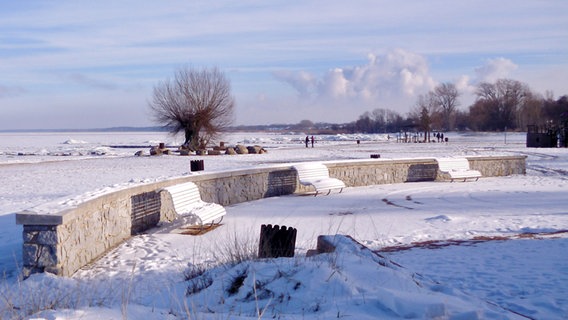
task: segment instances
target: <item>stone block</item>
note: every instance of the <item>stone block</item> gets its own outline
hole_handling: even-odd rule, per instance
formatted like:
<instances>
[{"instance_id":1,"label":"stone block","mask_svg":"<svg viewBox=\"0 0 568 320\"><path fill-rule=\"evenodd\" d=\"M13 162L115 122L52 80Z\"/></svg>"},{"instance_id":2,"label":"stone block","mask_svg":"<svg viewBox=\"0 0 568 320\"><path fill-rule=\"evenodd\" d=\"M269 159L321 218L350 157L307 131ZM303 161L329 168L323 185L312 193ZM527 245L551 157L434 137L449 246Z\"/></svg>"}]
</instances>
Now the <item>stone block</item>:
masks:
<instances>
[{"instance_id":1,"label":"stone block","mask_svg":"<svg viewBox=\"0 0 568 320\"><path fill-rule=\"evenodd\" d=\"M35 240L37 237L38 231L30 231L26 232L24 229L23 236L23 242L26 243L33 243L37 242Z\"/></svg>"},{"instance_id":2,"label":"stone block","mask_svg":"<svg viewBox=\"0 0 568 320\"><path fill-rule=\"evenodd\" d=\"M43 246L39 247L39 255L37 261L37 265L41 267L48 267L55 266L57 263L58 259L54 247L48 246Z\"/></svg>"},{"instance_id":3,"label":"stone block","mask_svg":"<svg viewBox=\"0 0 568 320\"><path fill-rule=\"evenodd\" d=\"M221 151L219 150L208 150L208 155L220 155L221 153Z\"/></svg>"},{"instance_id":4,"label":"stone block","mask_svg":"<svg viewBox=\"0 0 568 320\"><path fill-rule=\"evenodd\" d=\"M154 156L158 155L162 155L163 151L158 147L152 147L150 150L150 155Z\"/></svg>"},{"instance_id":5,"label":"stone block","mask_svg":"<svg viewBox=\"0 0 568 320\"><path fill-rule=\"evenodd\" d=\"M247 149L248 153L251 154L258 154L260 153L261 147L259 146L248 146Z\"/></svg>"},{"instance_id":6,"label":"stone block","mask_svg":"<svg viewBox=\"0 0 568 320\"><path fill-rule=\"evenodd\" d=\"M35 244L24 243L23 245L23 249L22 254L23 264L26 266L33 266L37 265L37 261L39 254L39 246Z\"/></svg>"},{"instance_id":7,"label":"stone block","mask_svg":"<svg viewBox=\"0 0 568 320\"><path fill-rule=\"evenodd\" d=\"M235 151L239 154L248 154L248 150L245 146L241 145L237 145Z\"/></svg>"},{"instance_id":8,"label":"stone block","mask_svg":"<svg viewBox=\"0 0 568 320\"><path fill-rule=\"evenodd\" d=\"M320 253L329 253L334 252L336 248L334 244L328 241L328 238L325 236L318 236L317 241L317 252Z\"/></svg>"},{"instance_id":9,"label":"stone block","mask_svg":"<svg viewBox=\"0 0 568 320\"><path fill-rule=\"evenodd\" d=\"M37 244L44 245L56 245L58 242L58 236L56 230L51 230L53 231L47 231L39 232L35 240Z\"/></svg>"}]
</instances>

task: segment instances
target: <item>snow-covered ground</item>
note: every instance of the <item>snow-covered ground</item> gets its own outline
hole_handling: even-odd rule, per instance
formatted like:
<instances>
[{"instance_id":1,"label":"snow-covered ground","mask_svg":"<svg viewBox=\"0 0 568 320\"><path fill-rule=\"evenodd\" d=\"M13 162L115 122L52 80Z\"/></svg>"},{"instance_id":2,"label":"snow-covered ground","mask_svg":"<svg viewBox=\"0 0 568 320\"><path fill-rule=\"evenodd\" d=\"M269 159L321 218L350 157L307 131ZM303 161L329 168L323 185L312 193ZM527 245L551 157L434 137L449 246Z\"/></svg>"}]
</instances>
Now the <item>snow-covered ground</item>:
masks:
<instances>
[{"instance_id":1,"label":"snow-covered ground","mask_svg":"<svg viewBox=\"0 0 568 320\"><path fill-rule=\"evenodd\" d=\"M149 148L112 148L117 145L144 146L162 142L175 146L181 141L164 133L3 133L0 156L0 269L5 275L0 287L0 318L19 318L34 310L33 318L56 319L232 319L249 318L312 319L346 318L357 319L568 319L568 233L568 149L530 149L525 147L525 135L521 133L493 134L447 134L449 143L409 144L397 143L394 135L316 136L316 148L304 148L302 134L235 133L225 137L226 144L263 145L269 153L260 155L185 157L174 155L155 157L134 157L134 152ZM527 175L487 178L465 183L428 182L382 185L346 189L343 193L314 197L295 195L264 199L227 207L227 215L221 226L201 236L172 234L159 229L134 237L69 279L47 275L35 275L23 282L17 280L21 258L21 226L15 226L15 212L51 202L74 198L89 193L189 174L189 159L205 159L205 172L271 165L276 163L344 159L366 159L377 153L386 158L519 154L527 156ZM261 223L294 226L298 231L295 259L247 260L239 264L240 256L256 254ZM340 237L339 252L312 258L304 257L308 249L315 248L317 235L349 235L372 250L396 247L409 250L381 252L382 257L353 246Z\"/></svg>"}]
</instances>

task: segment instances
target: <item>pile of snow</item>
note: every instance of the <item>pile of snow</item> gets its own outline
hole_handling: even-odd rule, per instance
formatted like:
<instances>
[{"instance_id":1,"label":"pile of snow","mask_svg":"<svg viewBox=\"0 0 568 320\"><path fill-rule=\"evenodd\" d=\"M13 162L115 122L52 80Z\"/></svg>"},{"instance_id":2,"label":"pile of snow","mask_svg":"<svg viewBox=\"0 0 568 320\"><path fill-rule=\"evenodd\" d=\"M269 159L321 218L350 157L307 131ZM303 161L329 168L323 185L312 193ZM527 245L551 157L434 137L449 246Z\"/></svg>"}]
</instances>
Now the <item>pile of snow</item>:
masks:
<instances>
[{"instance_id":1,"label":"pile of snow","mask_svg":"<svg viewBox=\"0 0 568 320\"><path fill-rule=\"evenodd\" d=\"M310 318L333 319L346 317L360 319L497 319L516 316L512 313L445 286L431 281L362 246L345 236L324 236L326 240L335 245L335 252L322 254L310 258L292 259L284 258L242 262L235 265L217 267L189 279L189 300L195 308L191 311L199 318L206 315L224 318L252 318L285 319Z\"/></svg>"},{"instance_id":2,"label":"pile of snow","mask_svg":"<svg viewBox=\"0 0 568 320\"><path fill-rule=\"evenodd\" d=\"M79 144L87 144L88 142L81 140L69 139L62 143L65 144L72 144L70 145Z\"/></svg>"}]
</instances>

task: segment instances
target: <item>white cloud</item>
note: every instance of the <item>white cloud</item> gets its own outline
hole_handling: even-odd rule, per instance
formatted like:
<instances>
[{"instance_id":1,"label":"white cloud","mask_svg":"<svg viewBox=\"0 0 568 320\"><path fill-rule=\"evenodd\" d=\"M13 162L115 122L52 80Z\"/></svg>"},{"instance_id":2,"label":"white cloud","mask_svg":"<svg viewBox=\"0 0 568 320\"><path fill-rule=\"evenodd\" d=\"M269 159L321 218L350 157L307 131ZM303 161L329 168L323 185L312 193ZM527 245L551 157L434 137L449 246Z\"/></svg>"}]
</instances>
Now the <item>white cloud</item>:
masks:
<instances>
[{"instance_id":1,"label":"white cloud","mask_svg":"<svg viewBox=\"0 0 568 320\"><path fill-rule=\"evenodd\" d=\"M490 59L481 67L475 68L476 78L476 82L494 82L499 79L503 78L507 78L512 72L518 68L518 66L510 60L502 57L498 58Z\"/></svg>"},{"instance_id":2,"label":"white cloud","mask_svg":"<svg viewBox=\"0 0 568 320\"><path fill-rule=\"evenodd\" d=\"M402 96L407 97L413 97L420 93L428 91L435 87L435 82L429 74L429 69L426 59L418 54L399 49L389 51L383 55L369 54L367 63L359 66L336 68L331 69L319 78L305 71L293 72L279 72L275 73L276 78L289 84L295 89L301 97L309 96L312 98L328 100L353 99L362 102L372 103L382 99Z\"/></svg>"},{"instance_id":3,"label":"white cloud","mask_svg":"<svg viewBox=\"0 0 568 320\"><path fill-rule=\"evenodd\" d=\"M345 75L343 70L339 68L334 69L329 71L319 83L318 93L321 96L334 99L342 98L346 98L352 95L348 87L351 85L350 80L346 79Z\"/></svg>"},{"instance_id":4,"label":"white cloud","mask_svg":"<svg viewBox=\"0 0 568 320\"><path fill-rule=\"evenodd\" d=\"M294 72L288 71L277 71L273 73L276 78L287 83L293 87L298 93L302 97L308 97L312 94L316 87L316 83L317 79L311 74L305 71Z\"/></svg>"},{"instance_id":5,"label":"white cloud","mask_svg":"<svg viewBox=\"0 0 568 320\"><path fill-rule=\"evenodd\" d=\"M457 79L454 83L455 86L458 91L470 91L473 86L470 83L470 77L466 75L463 75Z\"/></svg>"}]
</instances>

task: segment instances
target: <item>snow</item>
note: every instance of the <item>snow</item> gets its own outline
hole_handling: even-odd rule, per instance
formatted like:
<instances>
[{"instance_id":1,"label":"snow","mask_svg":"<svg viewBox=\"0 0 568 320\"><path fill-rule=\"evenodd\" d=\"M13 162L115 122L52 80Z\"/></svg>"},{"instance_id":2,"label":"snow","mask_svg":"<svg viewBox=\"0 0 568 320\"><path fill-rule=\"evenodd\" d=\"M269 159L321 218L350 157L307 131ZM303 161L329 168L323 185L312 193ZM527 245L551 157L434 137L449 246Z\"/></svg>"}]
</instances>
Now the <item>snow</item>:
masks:
<instances>
[{"instance_id":1,"label":"snow","mask_svg":"<svg viewBox=\"0 0 568 320\"><path fill-rule=\"evenodd\" d=\"M133 157L136 151L150 148L112 148L117 145L177 145L181 140L163 133L3 133L0 155L0 269L4 276L0 300L0 318L79 319L244 319L253 318L310 319L348 318L357 319L564 319L568 317L568 261L566 257L568 220L566 189L568 182L568 149L526 149L523 133L448 133L449 143L409 144L396 143L395 135L317 135L315 148L304 148L304 133L234 133L225 137L226 144L260 144L269 151L266 155ZM200 236L173 234L162 228L132 238L68 279L47 274L34 275L23 282L18 279L22 243L21 226L15 225L15 212L32 208L48 211L125 187L189 174L189 159L205 159L205 173L302 161L368 159L371 153L389 159L457 156L521 154L527 156L527 174L504 177L483 177L479 181L457 182L426 182L380 185L345 189L342 193L333 192L328 196L309 197L298 195L282 196L228 206L223 225ZM248 259L256 254L261 224L285 225L297 228L296 257L264 260ZM315 248L318 235L350 235L371 250L390 249L378 255L353 245L341 237L335 253L306 258L305 251ZM242 283L233 294L228 289L241 279ZM208 286L186 297L187 290Z\"/></svg>"}]
</instances>

